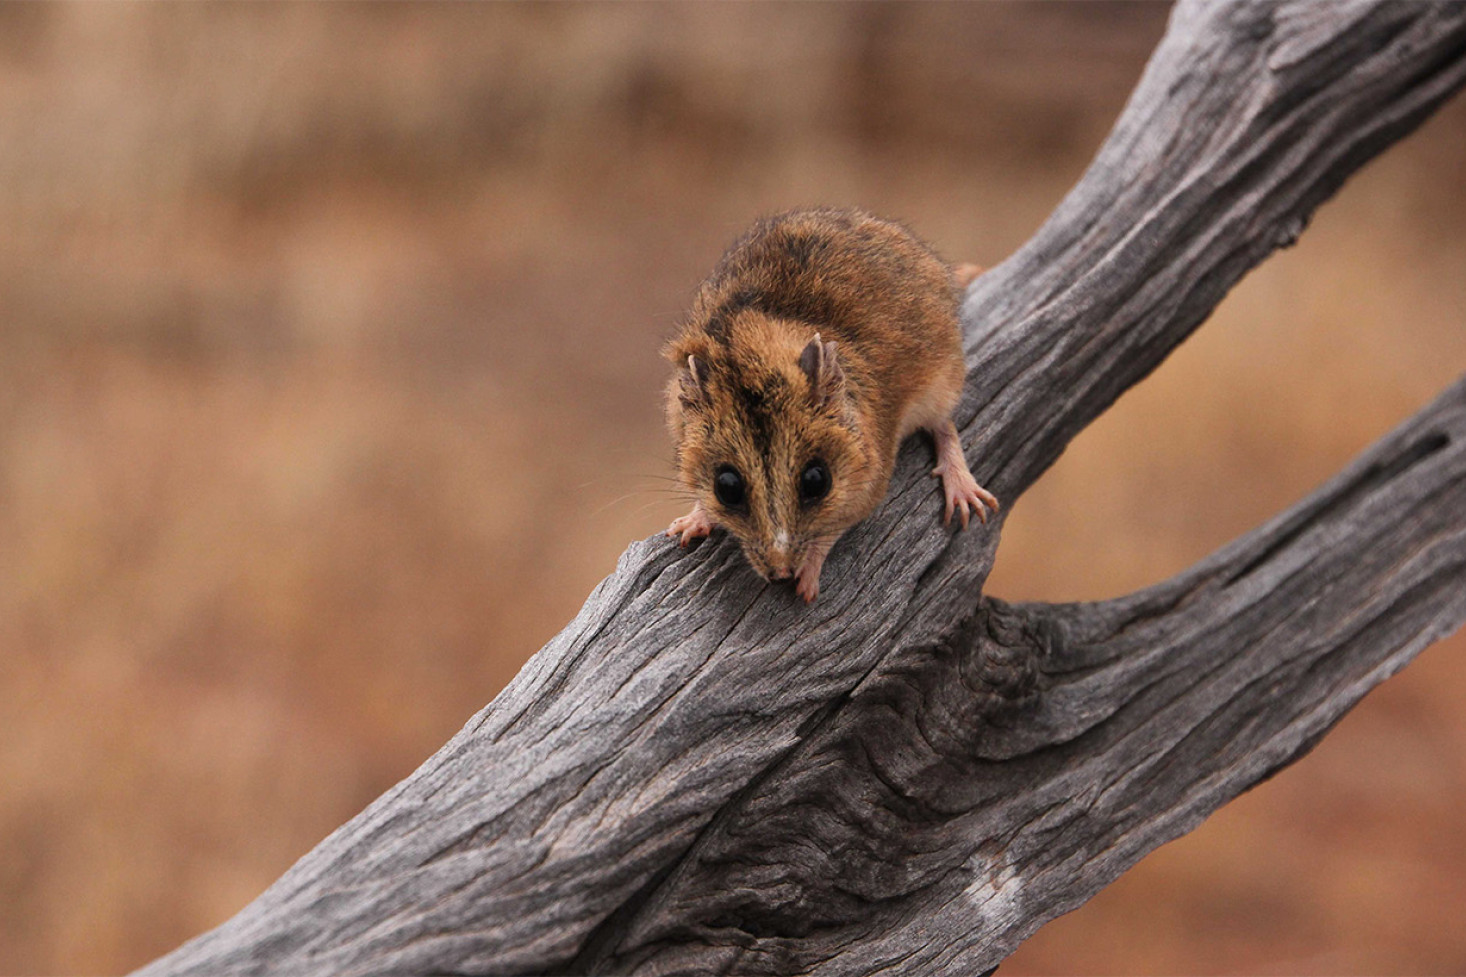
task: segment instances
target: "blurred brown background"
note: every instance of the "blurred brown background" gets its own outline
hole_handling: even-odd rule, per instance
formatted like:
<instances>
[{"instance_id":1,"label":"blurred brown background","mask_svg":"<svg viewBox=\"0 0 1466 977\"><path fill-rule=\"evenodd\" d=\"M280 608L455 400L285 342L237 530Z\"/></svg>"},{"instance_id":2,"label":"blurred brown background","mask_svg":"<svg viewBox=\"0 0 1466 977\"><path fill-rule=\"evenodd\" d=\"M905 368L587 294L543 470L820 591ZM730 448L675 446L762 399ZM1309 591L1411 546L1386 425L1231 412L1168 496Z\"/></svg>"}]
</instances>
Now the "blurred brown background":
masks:
<instances>
[{"instance_id":1,"label":"blurred brown background","mask_svg":"<svg viewBox=\"0 0 1466 977\"><path fill-rule=\"evenodd\" d=\"M671 458L659 416L660 344L724 244L755 216L806 203L858 204L908 221L950 258L996 264L1028 237L1084 169L1165 26L1163 5L633 6L0 5L0 862L0 973L124 972L229 917L315 843L431 754L565 621L630 540L657 532L678 510L664 488ZM1013 512L990 591L1006 598L1082 599L1116 595L1165 577L1295 501L1466 369L1466 101L1456 102L1348 185L1299 243L1251 276L1192 341L1081 438ZM1004 973L1466 973L1466 641L1456 636L1369 697L1311 756L1154 855L1083 909L1046 927L1004 967Z\"/></svg>"}]
</instances>

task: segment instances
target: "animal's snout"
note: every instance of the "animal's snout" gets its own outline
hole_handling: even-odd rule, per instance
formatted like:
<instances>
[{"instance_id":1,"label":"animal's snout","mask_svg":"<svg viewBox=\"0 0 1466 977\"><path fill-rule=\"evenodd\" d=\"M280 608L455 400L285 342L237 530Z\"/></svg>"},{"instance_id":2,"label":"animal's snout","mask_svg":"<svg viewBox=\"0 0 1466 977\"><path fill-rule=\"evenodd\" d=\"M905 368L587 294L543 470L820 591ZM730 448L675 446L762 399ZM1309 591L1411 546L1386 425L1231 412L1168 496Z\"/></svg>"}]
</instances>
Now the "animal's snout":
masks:
<instances>
[{"instance_id":1,"label":"animal's snout","mask_svg":"<svg viewBox=\"0 0 1466 977\"><path fill-rule=\"evenodd\" d=\"M795 562L789 535L786 530L780 529L775 532L767 551L771 577L774 581L782 581L791 579L795 576L794 567Z\"/></svg>"}]
</instances>

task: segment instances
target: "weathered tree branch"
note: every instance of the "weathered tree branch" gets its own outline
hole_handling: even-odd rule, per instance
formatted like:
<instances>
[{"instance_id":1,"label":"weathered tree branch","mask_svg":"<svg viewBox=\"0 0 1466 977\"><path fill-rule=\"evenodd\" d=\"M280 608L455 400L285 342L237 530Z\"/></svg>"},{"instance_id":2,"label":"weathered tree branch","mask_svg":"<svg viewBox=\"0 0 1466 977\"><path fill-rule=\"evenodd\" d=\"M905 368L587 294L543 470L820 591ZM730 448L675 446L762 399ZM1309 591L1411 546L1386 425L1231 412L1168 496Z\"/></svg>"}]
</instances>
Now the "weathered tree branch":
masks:
<instances>
[{"instance_id":1,"label":"weathered tree branch","mask_svg":"<svg viewBox=\"0 0 1466 977\"><path fill-rule=\"evenodd\" d=\"M756 578L726 538L685 554L662 538L634 544L570 625L436 756L322 843L238 916L143 970L147 973L875 972L973 972L994 966L1041 923L1083 902L1144 854L1303 752L1367 690L1466 617L1466 384L1460 383L1296 509L1167 583L1116 602L1010 606L981 596L1001 525L954 536L942 529L919 449L908 444L885 505L831 554L820 601L810 607ZM1011 505L1086 425L1186 337L1245 271L1296 237L1311 214L1356 168L1416 125L1466 79L1466 4L1182 3L1121 119L1086 176L1027 247L972 286L964 311L970 379L958 418L978 477Z\"/></svg>"},{"instance_id":2,"label":"weathered tree branch","mask_svg":"<svg viewBox=\"0 0 1466 977\"><path fill-rule=\"evenodd\" d=\"M1155 847L1196 826L1208 813L1306 751L1358 698L1466 615L1466 381L1460 382L1305 503L1166 584L1120 600L1091 604L1010 606L987 597L962 629L932 646L900 648L859 685L847 701L714 823L649 900L614 928L616 943L601 946L591 971L869 974L900 960L909 972L971 974L996 965L1042 922L1078 905Z\"/></svg>"}]
</instances>

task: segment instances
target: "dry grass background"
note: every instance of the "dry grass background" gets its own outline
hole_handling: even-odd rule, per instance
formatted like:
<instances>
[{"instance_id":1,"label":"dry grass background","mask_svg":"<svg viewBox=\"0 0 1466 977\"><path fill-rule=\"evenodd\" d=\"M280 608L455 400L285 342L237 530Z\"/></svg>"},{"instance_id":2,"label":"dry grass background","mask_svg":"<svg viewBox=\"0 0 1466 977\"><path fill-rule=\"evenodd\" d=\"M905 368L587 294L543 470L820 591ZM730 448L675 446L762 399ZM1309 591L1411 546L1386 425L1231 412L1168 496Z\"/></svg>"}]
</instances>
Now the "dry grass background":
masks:
<instances>
[{"instance_id":1,"label":"dry grass background","mask_svg":"<svg viewBox=\"0 0 1466 977\"><path fill-rule=\"evenodd\" d=\"M629 6L0 5L0 849L0 973L123 972L223 920L444 741L566 620L628 541L656 532L678 509L663 489L670 456L660 424L658 347L722 246L754 216L806 203L854 203L907 220L949 257L994 264L1024 241L1083 170L1164 28L1164 6ZM1347 186L1294 249L1255 272L1190 343L1083 436L1012 514L990 591L1009 598L1109 597L1163 578L1290 504L1454 379L1466 363L1466 103L1457 102ZM1369 697L1312 755L1151 857L1083 909L1044 928L1004 972L1466 973L1466 668L1458 635Z\"/></svg>"}]
</instances>

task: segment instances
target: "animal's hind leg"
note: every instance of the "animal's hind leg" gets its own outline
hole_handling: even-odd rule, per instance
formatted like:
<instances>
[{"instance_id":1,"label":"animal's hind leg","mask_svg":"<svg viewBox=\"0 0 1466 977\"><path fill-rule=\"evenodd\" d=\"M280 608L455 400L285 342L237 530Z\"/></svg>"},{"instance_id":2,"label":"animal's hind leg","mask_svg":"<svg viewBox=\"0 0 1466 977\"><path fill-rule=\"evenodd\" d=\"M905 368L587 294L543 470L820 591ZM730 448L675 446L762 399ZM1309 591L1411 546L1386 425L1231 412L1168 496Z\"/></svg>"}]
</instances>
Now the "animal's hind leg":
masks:
<instances>
[{"instance_id":1,"label":"animal's hind leg","mask_svg":"<svg viewBox=\"0 0 1466 977\"><path fill-rule=\"evenodd\" d=\"M953 277L959 288L965 289L984 272L983 268L977 264L967 263L962 263L953 267Z\"/></svg>"},{"instance_id":2,"label":"animal's hind leg","mask_svg":"<svg viewBox=\"0 0 1466 977\"><path fill-rule=\"evenodd\" d=\"M945 498L944 524L949 524L954 511L959 512L963 530L969 525L969 507L975 510L979 520L986 524L989 509L995 512L999 509L998 499L976 482L966 463L957 431L952 419L948 417L929 428L935 440L937 463L931 474L942 479Z\"/></svg>"}]
</instances>

